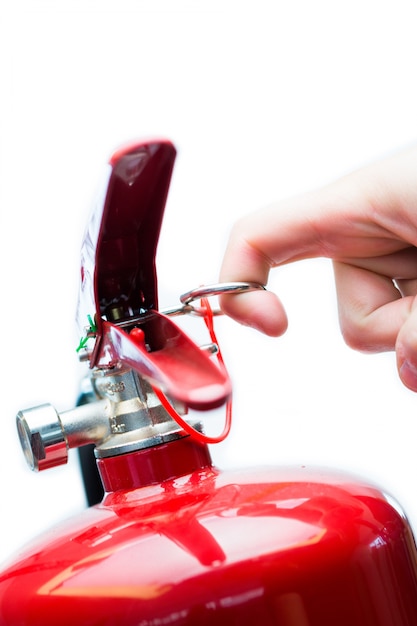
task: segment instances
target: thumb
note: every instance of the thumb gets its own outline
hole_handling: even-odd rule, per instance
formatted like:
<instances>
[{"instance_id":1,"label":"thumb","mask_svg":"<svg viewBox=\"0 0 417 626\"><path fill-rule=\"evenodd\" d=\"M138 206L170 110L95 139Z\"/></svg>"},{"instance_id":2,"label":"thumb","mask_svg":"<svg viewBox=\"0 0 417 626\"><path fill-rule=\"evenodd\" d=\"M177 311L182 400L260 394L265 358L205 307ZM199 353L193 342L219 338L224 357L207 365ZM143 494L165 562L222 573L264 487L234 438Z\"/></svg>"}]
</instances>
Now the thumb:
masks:
<instances>
[{"instance_id":1,"label":"thumb","mask_svg":"<svg viewBox=\"0 0 417 626\"><path fill-rule=\"evenodd\" d=\"M396 343L397 365L400 377L404 385L411 390L417 392L417 295L413 301L410 313L406 319L398 334Z\"/></svg>"}]
</instances>

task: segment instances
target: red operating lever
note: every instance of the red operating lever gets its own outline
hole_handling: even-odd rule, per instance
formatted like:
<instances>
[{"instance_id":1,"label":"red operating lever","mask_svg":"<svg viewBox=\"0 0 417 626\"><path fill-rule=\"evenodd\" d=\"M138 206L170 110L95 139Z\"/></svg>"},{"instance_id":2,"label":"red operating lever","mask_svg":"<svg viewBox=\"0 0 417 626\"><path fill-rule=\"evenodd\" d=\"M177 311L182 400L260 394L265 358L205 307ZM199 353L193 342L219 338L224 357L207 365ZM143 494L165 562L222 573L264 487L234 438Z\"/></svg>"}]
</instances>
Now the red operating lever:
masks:
<instances>
[{"instance_id":1,"label":"red operating lever","mask_svg":"<svg viewBox=\"0 0 417 626\"><path fill-rule=\"evenodd\" d=\"M89 357L91 367L113 367L118 361L130 366L169 396L184 403L191 408L203 410L217 407L223 404L231 394L231 384L226 372L220 368L168 317L158 312L157 283L155 264L156 251L164 209L176 153L174 146L164 139L131 145L116 152L109 162L108 182L104 199L96 206L88 226L82 249L81 286L77 318L81 327L95 312L94 325L95 344Z\"/></svg>"}]
</instances>

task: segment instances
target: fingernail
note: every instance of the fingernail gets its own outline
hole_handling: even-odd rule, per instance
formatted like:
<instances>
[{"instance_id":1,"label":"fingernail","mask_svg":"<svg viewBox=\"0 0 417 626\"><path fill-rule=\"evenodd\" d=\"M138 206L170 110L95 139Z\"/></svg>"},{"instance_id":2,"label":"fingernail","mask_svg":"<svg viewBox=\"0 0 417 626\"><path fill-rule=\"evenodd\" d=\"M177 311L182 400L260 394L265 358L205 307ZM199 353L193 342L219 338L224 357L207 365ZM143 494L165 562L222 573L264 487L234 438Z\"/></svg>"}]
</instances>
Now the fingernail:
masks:
<instances>
[{"instance_id":1,"label":"fingernail","mask_svg":"<svg viewBox=\"0 0 417 626\"><path fill-rule=\"evenodd\" d=\"M399 372L401 379L406 386L413 391L417 391L417 367L413 365L407 360L401 365Z\"/></svg>"}]
</instances>

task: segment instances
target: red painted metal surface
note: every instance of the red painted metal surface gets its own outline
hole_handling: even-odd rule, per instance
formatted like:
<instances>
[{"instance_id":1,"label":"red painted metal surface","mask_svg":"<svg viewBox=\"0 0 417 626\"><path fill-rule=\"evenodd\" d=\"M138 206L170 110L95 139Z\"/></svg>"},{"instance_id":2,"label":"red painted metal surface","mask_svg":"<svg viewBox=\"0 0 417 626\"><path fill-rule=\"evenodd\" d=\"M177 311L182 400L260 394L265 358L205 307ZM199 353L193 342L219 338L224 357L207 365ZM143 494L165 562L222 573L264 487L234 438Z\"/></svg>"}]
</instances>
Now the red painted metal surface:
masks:
<instances>
[{"instance_id":1,"label":"red painted metal surface","mask_svg":"<svg viewBox=\"0 0 417 626\"><path fill-rule=\"evenodd\" d=\"M167 140L154 140L129 145L116 152L110 160L104 197L97 205L89 222L82 247L81 282L78 310L78 326L83 329L89 316L93 318L96 326L94 347L90 356L90 365L109 367L121 360L151 381L171 397L197 410L216 408L225 402L232 392L229 377L169 318L158 313L157 284L155 257L166 200L176 153L174 146ZM144 342L138 342L124 329L134 324L144 330Z\"/></svg>"},{"instance_id":2,"label":"red painted metal surface","mask_svg":"<svg viewBox=\"0 0 417 626\"><path fill-rule=\"evenodd\" d=\"M188 439L163 446L171 451L154 449L129 455L124 459L101 460L100 465L108 490L103 502L34 542L0 574L0 623L6 625L49 626L77 624L84 626L216 625L339 626L415 626L417 622L417 561L413 538L407 522L380 491L344 474L318 470L281 468L222 473L208 464L208 451ZM195 470L179 476L178 472L188 465ZM117 473L122 484L129 484L129 489L117 488ZM164 467L162 458L169 459Z\"/></svg>"}]
</instances>

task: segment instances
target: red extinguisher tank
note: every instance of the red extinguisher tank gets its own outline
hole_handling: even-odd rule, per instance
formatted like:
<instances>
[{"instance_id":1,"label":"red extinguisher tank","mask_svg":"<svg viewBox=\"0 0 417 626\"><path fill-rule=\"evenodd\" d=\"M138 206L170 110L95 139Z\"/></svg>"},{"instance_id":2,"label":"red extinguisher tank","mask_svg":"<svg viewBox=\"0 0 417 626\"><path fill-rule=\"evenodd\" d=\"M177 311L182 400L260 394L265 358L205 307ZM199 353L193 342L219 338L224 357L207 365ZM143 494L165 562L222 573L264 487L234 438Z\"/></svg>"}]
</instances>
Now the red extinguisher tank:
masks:
<instances>
[{"instance_id":1,"label":"red extinguisher tank","mask_svg":"<svg viewBox=\"0 0 417 626\"><path fill-rule=\"evenodd\" d=\"M145 626L168 624L187 626L223 625L256 626L414 626L417 622L417 585L416 554L412 535L404 517L380 491L343 474L288 468L230 472L220 472L211 466L207 448L186 438L147 451L128 454L110 467L101 467L107 493L102 503L86 510L82 515L49 532L20 555L0 575L0 623L9 625L54 626L58 624Z\"/></svg>"},{"instance_id":2,"label":"red extinguisher tank","mask_svg":"<svg viewBox=\"0 0 417 626\"><path fill-rule=\"evenodd\" d=\"M412 530L398 505L380 490L346 474L308 468L269 468L223 472L214 467L200 425L177 424L159 391L161 388L184 414L183 405L206 410L230 399L230 383L223 369L214 364L207 353L196 347L157 307L153 259L174 153L168 141L134 145L113 157L108 192L101 217L90 226L84 250L82 300L91 296L96 313L80 346L90 359L93 401L59 415L49 404L18 413L18 429L27 459L34 469L43 469L65 461L68 448L94 442L98 467L105 493L103 500L77 517L48 532L23 550L0 573L0 625L51 626L77 624L81 626L212 626L417 626L417 555ZM229 285L226 289L246 289L254 285ZM140 210L152 205L152 217ZM89 339L94 342L93 350L86 348Z\"/></svg>"}]
</instances>

